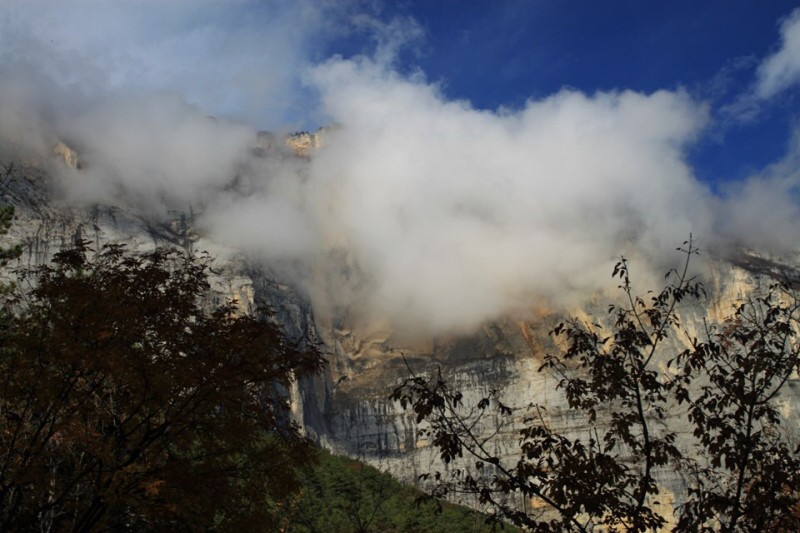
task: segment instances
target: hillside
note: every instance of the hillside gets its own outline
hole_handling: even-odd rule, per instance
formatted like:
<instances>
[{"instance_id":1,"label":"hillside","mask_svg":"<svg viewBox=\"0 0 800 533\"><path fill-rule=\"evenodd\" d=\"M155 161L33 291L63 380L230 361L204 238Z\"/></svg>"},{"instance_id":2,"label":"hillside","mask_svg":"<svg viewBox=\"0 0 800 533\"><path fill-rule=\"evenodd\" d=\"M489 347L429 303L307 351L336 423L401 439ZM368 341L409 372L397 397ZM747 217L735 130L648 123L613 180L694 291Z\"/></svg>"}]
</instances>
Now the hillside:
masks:
<instances>
[{"instance_id":1,"label":"hillside","mask_svg":"<svg viewBox=\"0 0 800 533\"><path fill-rule=\"evenodd\" d=\"M317 464L303 474L303 487L282 530L288 533L391 533L398 532L461 533L491 532L492 526L486 523L487 517L465 507L443 502L422 499L422 492L399 482L391 476L361 462L320 450ZM513 532L517 529L507 524L502 526L505 531Z\"/></svg>"}]
</instances>

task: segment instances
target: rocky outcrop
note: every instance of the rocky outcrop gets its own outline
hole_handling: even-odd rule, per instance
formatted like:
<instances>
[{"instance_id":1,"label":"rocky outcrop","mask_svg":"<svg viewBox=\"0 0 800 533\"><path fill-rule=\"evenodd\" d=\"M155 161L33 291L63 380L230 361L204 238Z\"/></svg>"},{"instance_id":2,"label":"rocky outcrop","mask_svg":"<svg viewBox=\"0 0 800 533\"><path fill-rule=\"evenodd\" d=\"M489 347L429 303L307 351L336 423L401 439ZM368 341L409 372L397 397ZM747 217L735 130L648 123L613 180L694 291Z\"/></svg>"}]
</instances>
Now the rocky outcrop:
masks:
<instances>
[{"instance_id":1,"label":"rocky outcrop","mask_svg":"<svg viewBox=\"0 0 800 533\"><path fill-rule=\"evenodd\" d=\"M261 155L278 152L286 149L295 156L303 158L308 158L319 148L324 146L326 134L335 126L329 126L321 128L314 132L303 131L287 136L280 136L272 132L266 131L262 131L258 133L255 145L256 153Z\"/></svg>"},{"instance_id":2,"label":"rocky outcrop","mask_svg":"<svg viewBox=\"0 0 800 533\"><path fill-rule=\"evenodd\" d=\"M59 158L61 158L66 166L72 169L79 169L79 161L77 152L68 146L63 142L59 140L53 148L53 154Z\"/></svg>"},{"instance_id":3,"label":"rocky outcrop","mask_svg":"<svg viewBox=\"0 0 800 533\"><path fill-rule=\"evenodd\" d=\"M78 239L90 240L96 248L106 243L124 243L132 251L147 251L163 245L176 246L192 251L207 251L214 259L213 292L208 296L214 304L233 299L247 313L266 306L291 337L321 344L329 357L325 375L298 383L293 392L295 414L310 436L334 451L355 457L389 471L403 481L415 482L420 474L444 468L429 442L421 434L414 417L389 400L389 394L411 371L425 372L440 366L446 378L464 393L464 404L473 404L494 389L508 405L523 407L533 403L545 405L553 428L576 435L589 431L584 419L569 410L553 376L539 371L544 353L557 349L548 333L561 317L546 311L525 320L507 317L467 335L408 340L393 337L389 326L365 332L334 313L316 315L308 297L290 283L235 251L194 232L192 212L172 211L167 219L157 220L120 205L100 205L78 208L58 203L55 185L43 166L14 166L2 185L2 201L17 207L17 220L3 242L24 244L22 266L42 265L58 251ZM769 277L784 268L763 258L744 254L732 260L708 260L705 278L711 299L701 304L686 304L681 310L682 321L690 335L696 333L705 315L717 320L729 314L735 302L762 289ZM514 457L521 417L484 420L486 431L500 429L491 444L499 456ZM323 140L323 132L297 135L285 143L298 155L306 158ZM800 381L790 383L781 405L797 431L795 411L800 404ZM605 301L597 300L571 312L577 316L598 317L606 315ZM66 164L78 169L79 155L61 143L53 152ZM255 147L265 153L280 149L277 137L262 133ZM656 475L677 492L683 482L678 473L663 470ZM685 418L678 410L669 422L680 430L688 431ZM672 339L665 352L681 349L681 339ZM665 505L669 505L671 496L666 494Z\"/></svg>"}]
</instances>

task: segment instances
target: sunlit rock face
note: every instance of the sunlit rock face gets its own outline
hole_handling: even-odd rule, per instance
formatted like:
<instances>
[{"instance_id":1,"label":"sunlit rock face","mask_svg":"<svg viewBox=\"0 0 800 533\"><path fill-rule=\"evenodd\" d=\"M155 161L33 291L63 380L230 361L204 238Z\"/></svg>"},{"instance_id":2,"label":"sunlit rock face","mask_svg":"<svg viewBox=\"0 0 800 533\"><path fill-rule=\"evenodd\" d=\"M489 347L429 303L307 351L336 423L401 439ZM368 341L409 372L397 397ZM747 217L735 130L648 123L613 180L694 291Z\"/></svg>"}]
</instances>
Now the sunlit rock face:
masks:
<instances>
[{"instance_id":1,"label":"sunlit rock face","mask_svg":"<svg viewBox=\"0 0 800 533\"><path fill-rule=\"evenodd\" d=\"M494 440L500 455L513 455L517 447L517 433L528 406L536 404L546 407L551 427L572 435L587 434L589 428L579 414L570 410L561 391L557 390L558 377L541 370L544 354L560 351L549 332L564 316L556 313L543 316L534 321L500 320L467 335L432 340L428 343L410 344L393 344L391 337L365 338L350 329L318 326L318 333L332 352L331 380L334 385L332 411L328 414L334 439L331 444L340 451L380 464L406 479L429 470L434 462L431 449L414 422L414 413L405 413L387 399L389 393L413 372L426 375L439 370L452 388L463 392L465 405L474 405L492 390L498 391L501 402L519 409L520 415L507 418L488 418L485 429L501 426L500 438ZM744 295L751 294L760 281L718 261L714 267L727 273L717 272L708 293L721 295L708 303L713 314L728 315L732 305ZM681 313L687 332L696 335L706 308L699 304L689 304ZM573 313L577 316L593 317L593 322L608 316L607 301L596 301ZM682 339L671 337L664 346L663 354L673 354L686 347ZM688 429L680 418L675 420L683 431Z\"/></svg>"},{"instance_id":2,"label":"sunlit rock face","mask_svg":"<svg viewBox=\"0 0 800 533\"><path fill-rule=\"evenodd\" d=\"M57 157L63 160L64 164L71 169L79 169L79 164L78 155L76 151L71 148L61 141L59 141L53 148L53 154Z\"/></svg>"},{"instance_id":3,"label":"sunlit rock face","mask_svg":"<svg viewBox=\"0 0 800 533\"><path fill-rule=\"evenodd\" d=\"M513 462L527 405L543 405L551 428L575 436L590 434L586 419L568 408L555 376L539 370L545 354L559 350L548 333L563 317L562 313L542 310L523 319L507 316L467 334L410 339L396 336L390 324L349 323L348 315L334 306L316 310L303 290L235 250L195 232L192 209L172 209L164 216L144 215L122 203L76 208L60 202L57 185L44 166L16 163L2 185L2 201L16 206L16 221L2 243L23 243L22 267L44 264L58 251L79 239L90 241L96 250L106 243L124 243L131 252L146 252L165 245L211 255L214 272L209 303L216 304L234 300L243 311L254 313L262 306L268 306L290 337L321 344L329 359L324 375L297 383L293 391L293 410L309 436L327 448L355 457L391 472L403 481L415 482L420 474L445 469L432 445L421 433L414 416L389 400L392 390L413 372L424 373L439 369L452 386L464 392L464 403L472 406L494 389L507 405L521 409L509 418L488 417L479 427L484 434L500 429L489 445L496 454ZM701 336L702 319L719 320L730 314L735 303L765 288L780 266L754 256L743 255L734 260L709 259L703 267L709 298L701 303L688 301L680 308L681 321L689 336ZM288 149L304 159L323 142L323 131L284 140L261 133L254 149L267 154ZM796 408L800 403L800 382L791 381L780 404L792 432L797 430ZM682 493L683 481L679 473L669 468L655 474L668 490L660 499L666 507ZM587 304L566 312L577 317L608 317L606 297L587 297ZM51 164L63 164L79 171L79 154L61 142L54 149ZM677 409L667 424L685 434L690 431L685 415ZM685 338L672 337L664 348L663 362L684 346Z\"/></svg>"},{"instance_id":4,"label":"sunlit rock face","mask_svg":"<svg viewBox=\"0 0 800 533\"><path fill-rule=\"evenodd\" d=\"M286 145L293 150L296 155L304 157L308 157L312 154L314 150L322 146L324 137L324 130L320 130L316 132L303 132L290 136L284 140Z\"/></svg>"},{"instance_id":5,"label":"sunlit rock face","mask_svg":"<svg viewBox=\"0 0 800 533\"><path fill-rule=\"evenodd\" d=\"M488 449L512 468L519 458L519 431L533 404L543 407L547 424L558 433L587 440L595 436L592 428L610 423L610 413L599 412L597 425L590 426L586 416L570 409L561 390L557 389L558 377L541 369L544 354L560 350L549 332L564 316L553 313L530 321L500 320L468 335L444 339L434 339L423 345L393 344L385 334L370 339L344 327L317 326L333 355L330 382L334 384L327 416L327 445L338 451L371 463L410 483L418 482L419 475L469 465L470 460L445 466L415 421L415 412L402 410L387 399L387 394L409 375L409 368L419 374L440 371L450 385L464 394L464 406L474 406L492 390L497 390L502 402L516 409L513 415L504 417L489 415L477 427L479 436L497 433L489 442ZM678 309L684 333L670 337L664 344L657 363L664 372L670 372L665 362L687 347L687 338L703 336L703 317L711 322L720 321L732 314L735 305L751 295L762 293L771 282L770 274L776 275L779 265L751 257L742 257L737 266L728 261L712 260L706 262L704 278L709 297L702 302L687 300ZM670 465L653 472L661 489L659 512L673 525L675 507L686 495L686 478ZM786 419L785 427L796 443L800 434L796 407L800 406L800 379L788 383L779 404ZM693 454L692 428L683 409L676 406L660 428L678 433L678 446ZM596 322L608 322L608 299L596 298L570 314ZM474 497L458 497L463 504L477 505ZM518 502L521 506L538 504L534 502Z\"/></svg>"}]
</instances>

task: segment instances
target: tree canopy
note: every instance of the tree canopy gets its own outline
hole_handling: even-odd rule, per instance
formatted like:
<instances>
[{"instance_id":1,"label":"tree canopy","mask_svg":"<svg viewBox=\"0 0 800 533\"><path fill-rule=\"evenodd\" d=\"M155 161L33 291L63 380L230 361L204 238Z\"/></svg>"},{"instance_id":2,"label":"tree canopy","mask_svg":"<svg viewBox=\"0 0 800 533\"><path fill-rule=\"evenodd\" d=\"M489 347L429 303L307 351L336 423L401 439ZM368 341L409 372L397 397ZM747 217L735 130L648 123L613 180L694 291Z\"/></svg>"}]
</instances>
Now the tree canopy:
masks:
<instances>
[{"instance_id":1,"label":"tree canopy","mask_svg":"<svg viewBox=\"0 0 800 533\"><path fill-rule=\"evenodd\" d=\"M129 255L121 245L106 246L95 254L84 241L56 255L52 263L23 273L16 289L3 297L4 313L0 322L0 531L61 531L174 529L179 530L260 530L275 517L299 482L297 468L309 462L313 450L290 417L289 390L294 380L321 370L322 356L314 344L289 341L274 322L242 314L231 303L209 310L203 299L208 289L208 261L162 248L144 255Z\"/></svg>"}]
</instances>

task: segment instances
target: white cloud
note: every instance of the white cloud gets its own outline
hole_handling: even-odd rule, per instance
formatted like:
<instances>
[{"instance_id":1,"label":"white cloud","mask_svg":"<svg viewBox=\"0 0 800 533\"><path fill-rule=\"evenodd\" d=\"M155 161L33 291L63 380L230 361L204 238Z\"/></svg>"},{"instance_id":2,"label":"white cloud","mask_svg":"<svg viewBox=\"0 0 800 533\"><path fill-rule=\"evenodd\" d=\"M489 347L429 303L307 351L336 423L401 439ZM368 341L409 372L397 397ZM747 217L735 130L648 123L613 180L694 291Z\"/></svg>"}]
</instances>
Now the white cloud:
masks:
<instances>
[{"instance_id":1,"label":"white cloud","mask_svg":"<svg viewBox=\"0 0 800 533\"><path fill-rule=\"evenodd\" d=\"M718 204L717 225L715 235L719 241L726 241L735 245L744 245L752 249L779 252L791 252L796 250L800 233L800 132L795 131L786 153L783 158L745 180L729 184L722 192L723 195Z\"/></svg>"},{"instance_id":2,"label":"white cloud","mask_svg":"<svg viewBox=\"0 0 800 533\"><path fill-rule=\"evenodd\" d=\"M122 186L125 192L139 198L160 198L194 203L206 197L209 193L230 181L249 156L249 149L255 144L256 132L252 127L206 116L197 108L172 95L157 95L111 98L98 102L81 114L59 125L66 137L78 150L85 168L71 184L74 193L95 200L110 192L107 187Z\"/></svg>"},{"instance_id":3,"label":"white cloud","mask_svg":"<svg viewBox=\"0 0 800 533\"><path fill-rule=\"evenodd\" d=\"M523 308L532 301L547 299L560 303L574 301L607 284L610 264L620 251L639 251L643 257L656 258L692 233L709 235L711 222L706 189L696 182L684 160L684 149L706 123L706 110L681 92L584 94L566 90L542 100L531 101L520 111L499 113L475 110L467 102L447 101L434 86L417 77L406 77L364 58L355 60L333 60L317 68L312 78L322 92L324 109L344 127L329 134L329 145L312 162L312 191L328 242L342 243L366 277L365 312L373 317L386 315L414 329L429 327L435 330L470 327L510 309Z\"/></svg>"},{"instance_id":4,"label":"white cloud","mask_svg":"<svg viewBox=\"0 0 800 533\"><path fill-rule=\"evenodd\" d=\"M77 88L91 96L117 91L174 92L210 114L242 119L262 127L276 127L294 123L300 126L307 117L303 109L307 97L301 82L301 73L308 59L324 40L322 35L339 10L322 1L300 0L289 2L278 0L113 0L76 0L69 2L50 0L0 0L0 60L5 64L30 64L62 85Z\"/></svg>"},{"instance_id":5,"label":"white cloud","mask_svg":"<svg viewBox=\"0 0 800 533\"><path fill-rule=\"evenodd\" d=\"M800 81L800 9L795 9L781 24L780 32L781 36L781 44L778 50L763 60L759 67L756 88L756 95L762 99L768 99Z\"/></svg>"}]
</instances>

